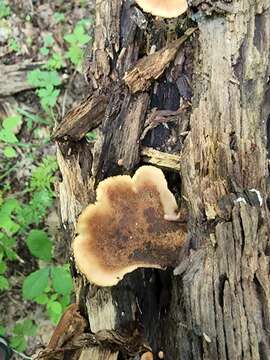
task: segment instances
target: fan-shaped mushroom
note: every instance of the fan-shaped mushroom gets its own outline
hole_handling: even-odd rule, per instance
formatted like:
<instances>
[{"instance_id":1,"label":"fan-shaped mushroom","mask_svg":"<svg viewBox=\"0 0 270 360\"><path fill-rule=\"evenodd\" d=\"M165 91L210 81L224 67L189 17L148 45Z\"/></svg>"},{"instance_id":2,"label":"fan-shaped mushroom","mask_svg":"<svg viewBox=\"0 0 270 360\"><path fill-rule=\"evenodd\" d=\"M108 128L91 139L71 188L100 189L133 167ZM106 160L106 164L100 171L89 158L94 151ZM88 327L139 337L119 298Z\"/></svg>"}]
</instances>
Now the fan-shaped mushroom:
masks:
<instances>
[{"instance_id":1,"label":"fan-shaped mushroom","mask_svg":"<svg viewBox=\"0 0 270 360\"><path fill-rule=\"evenodd\" d=\"M74 257L79 270L86 276L89 281L101 286L111 286L116 284L128 273L140 267L151 268L164 268L177 265L178 251L185 241L186 235L186 224L166 220L166 218L177 218L178 209L176 201L173 195L168 189L166 180L161 170L152 166L143 166L137 170L133 178L129 176L117 176L108 178L101 182L97 189L97 201L86 208L79 217L77 228L78 235L73 242Z\"/></svg>"},{"instance_id":2,"label":"fan-shaped mushroom","mask_svg":"<svg viewBox=\"0 0 270 360\"><path fill-rule=\"evenodd\" d=\"M145 11L157 16L168 18L176 17L182 14L187 11L188 5L187 0L136 0L136 1L141 8Z\"/></svg>"}]
</instances>

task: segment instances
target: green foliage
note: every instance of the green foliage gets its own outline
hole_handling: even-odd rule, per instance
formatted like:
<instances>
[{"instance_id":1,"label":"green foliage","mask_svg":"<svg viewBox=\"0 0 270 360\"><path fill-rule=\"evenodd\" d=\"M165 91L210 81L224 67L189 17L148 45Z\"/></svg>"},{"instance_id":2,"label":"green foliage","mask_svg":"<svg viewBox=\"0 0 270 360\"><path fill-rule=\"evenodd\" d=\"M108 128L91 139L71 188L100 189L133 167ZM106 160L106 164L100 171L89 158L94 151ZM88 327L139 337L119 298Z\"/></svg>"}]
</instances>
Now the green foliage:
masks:
<instances>
[{"instance_id":1,"label":"green foliage","mask_svg":"<svg viewBox=\"0 0 270 360\"><path fill-rule=\"evenodd\" d=\"M33 255L45 261L50 261L52 258L52 242L50 241L46 232L42 230L31 230L26 240L27 245L32 255Z\"/></svg>"},{"instance_id":2,"label":"green foliage","mask_svg":"<svg viewBox=\"0 0 270 360\"><path fill-rule=\"evenodd\" d=\"M61 84L61 80L59 75L55 70L48 71L40 70L39 68L28 73L28 82L32 85L37 88L36 92L40 100L42 108L47 112L51 112L50 111L56 104L58 96L59 96L60 90L55 88Z\"/></svg>"},{"instance_id":3,"label":"green foliage","mask_svg":"<svg viewBox=\"0 0 270 360\"><path fill-rule=\"evenodd\" d=\"M52 267L51 271L52 285L55 291L59 294L66 295L70 294L70 293L72 289L72 282L70 274L67 268L62 266Z\"/></svg>"},{"instance_id":4,"label":"green foliage","mask_svg":"<svg viewBox=\"0 0 270 360\"><path fill-rule=\"evenodd\" d=\"M33 301L43 306L52 322L56 325L64 310L69 305L72 292L72 280L68 265L55 265L53 241L50 237L44 224L44 220L49 210L53 205L55 196L53 187L57 165L55 157L47 156L40 162L35 152L36 140L40 138L43 145L47 138L48 128L52 123L52 118L56 112L56 105L60 94L62 79L66 80L68 74L80 70L83 58L83 48L91 40L87 33L91 21L85 20L78 22L71 33L64 36L66 49L59 49L59 44L52 33L48 33L44 38L38 55L47 61L40 69L29 71L27 81L34 87L43 110L40 116L21 108L17 109L18 115L6 118L0 124L1 160L4 165L1 169L0 180L8 179L9 174L18 168L21 158L26 160L27 165L31 158L31 175L21 181L21 177L15 182L5 183L1 181L0 190L0 294L2 295L13 285L8 281L11 274L13 278L15 267L12 263L20 260L21 253L19 251L24 240L27 251L36 259L34 271L25 276L22 286L22 296L24 300ZM36 327L31 319L26 319L14 327L10 345L18 351L25 351L27 343L27 337L36 334ZM24 48L16 38L11 35L8 41L8 50L18 55ZM8 17L11 13L8 1L0 0L0 19ZM65 13L55 12L53 16L54 23L60 23L65 21ZM25 40L28 46L34 45L35 36L29 35ZM26 140L30 135L34 142L20 141L20 134L27 133ZM86 136L89 141L95 140L96 134L92 132ZM8 332L4 327L0 325L0 336ZM31 16L27 15L24 21L31 21ZM68 72L61 70L69 66ZM17 184L23 181L23 186ZM22 118L24 122L22 127Z\"/></svg>"},{"instance_id":5,"label":"green foliage","mask_svg":"<svg viewBox=\"0 0 270 360\"><path fill-rule=\"evenodd\" d=\"M64 37L65 41L69 44L67 54L66 52L66 57L69 58L72 63L77 67L81 65L83 58L83 52L82 47L89 42L91 38L90 37L86 32L85 27L83 23L78 23L75 27L72 33L65 36Z\"/></svg>"},{"instance_id":6,"label":"green foliage","mask_svg":"<svg viewBox=\"0 0 270 360\"><path fill-rule=\"evenodd\" d=\"M21 49L21 48L18 42L15 38L11 38L10 40L9 38L8 46L9 50L16 53L20 53Z\"/></svg>"},{"instance_id":7,"label":"green foliage","mask_svg":"<svg viewBox=\"0 0 270 360\"><path fill-rule=\"evenodd\" d=\"M36 335L37 330L37 326L35 325L34 325L33 321L29 319L25 319L24 321L19 323L14 326L13 331L13 335L10 342L11 346L18 351L23 351L26 349L27 343L27 337Z\"/></svg>"},{"instance_id":8,"label":"green foliage","mask_svg":"<svg viewBox=\"0 0 270 360\"><path fill-rule=\"evenodd\" d=\"M4 326L0 326L0 336L1 336L5 335L6 331L5 327Z\"/></svg>"},{"instance_id":9,"label":"green foliage","mask_svg":"<svg viewBox=\"0 0 270 360\"><path fill-rule=\"evenodd\" d=\"M27 300L33 300L42 305L45 305L51 321L55 324L59 321L62 313L70 302L70 297L72 290L72 279L67 266L49 266L32 273L25 278L23 286L23 297Z\"/></svg>"},{"instance_id":10,"label":"green foliage","mask_svg":"<svg viewBox=\"0 0 270 360\"><path fill-rule=\"evenodd\" d=\"M63 22L65 21L65 17L64 13L59 12L55 12L53 17L54 17L55 22L58 23Z\"/></svg>"},{"instance_id":11,"label":"green foliage","mask_svg":"<svg viewBox=\"0 0 270 360\"><path fill-rule=\"evenodd\" d=\"M12 197L1 199L0 208L0 291L8 288L8 281L4 274L6 270L6 261L11 260L17 260L17 255L15 249L16 244L15 235L21 234L26 236L26 243L31 253L43 260L50 261L52 257L52 244L48 237L46 232L42 230L33 229L29 232L29 226L38 226L50 207L52 206L54 194L52 188L52 184L54 181L54 176L57 166L55 158L50 156L44 158L40 165L33 169L27 190L31 196L29 202L21 204L18 200Z\"/></svg>"},{"instance_id":12,"label":"green foliage","mask_svg":"<svg viewBox=\"0 0 270 360\"><path fill-rule=\"evenodd\" d=\"M3 151L4 155L8 158L11 158L16 156L16 152L14 148L10 145L15 145L19 144L19 140L18 139L14 133L17 128L21 123L22 120L20 115L16 115L5 118L3 121L2 126L0 129L0 141L1 141L6 144Z\"/></svg>"},{"instance_id":13,"label":"green foliage","mask_svg":"<svg viewBox=\"0 0 270 360\"><path fill-rule=\"evenodd\" d=\"M42 55L47 56L49 54L50 50L50 49L54 43L54 39L52 35L53 34L49 34L45 36L43 40L43 47L39 48L41 49L39 50Z\"/></svg>"},{"instance_id":14,"label":"green foliage","mask_svg":"<svg viewBox=\"0 0 270 360\"><path fill-rule=\"evenodd\" d=\"M52 54L51 58L47 61L46 68L49 70L59 70L65 66L63 65L65 65L61 54L56 52Z\"/></svg>"},{"instance_id":15,"label":"green foliage","mask_svg":"<svg viewBox=\"0 0 270 360\"><path fill-rule=\"evenodd\" d=\"M0 20L1 18L5 18L9 16L10 16L11 13L10 8L8 5L7 1L3 0L0 0Z\"/></svg>"},{"instance_id":16,"label":"green foliage","mask_svg":"<svg viewBox=\"0 0 270 360\"><path fill-rule=\"evenodd\" d=\"M92 131L86 134L86 139L89 141L93 141L97 139L97 135L96 132Z\"/></svg>"},{"instance_id":17,"label":"green foliage","mask_svg":"<svg viewBox=\"0 0 270 360\"><path fill-rule=\"evenodd\" d=\"M55 181L55 177L54 174L57 169L57 164L54 156L49 156L44 159L40 165L33 170L30 185L30 190L33 191L44 189L50 190L52 193L51 187L54 181Z\"/></svg>"},{"instance_id":18,"label":"green foliage","mask_svg":"<svg viewBox=\"0 0 270 360\"><path fill-rule=\"evenodd\" d=\"M26 123L27 123L27 127L28 129L32 129L34 124L38 125L42 125L49 126L50 124L50 122L44 119L37 115L31 113L21 108L17 108L17 112L25 117Z\"/></svg>"},{"instance_id":19,"label":"green foliage","mask_svg":"<svg viewBox=\"0 0 270 360\"><path fill-rule=\"evenodd\" d=\"M31 300L37 297L43 293L48 285L49 279L49 268L44 268L33 272L25 278L23 285L23 297L28 300Z\"/></svg>"}]
</instances>

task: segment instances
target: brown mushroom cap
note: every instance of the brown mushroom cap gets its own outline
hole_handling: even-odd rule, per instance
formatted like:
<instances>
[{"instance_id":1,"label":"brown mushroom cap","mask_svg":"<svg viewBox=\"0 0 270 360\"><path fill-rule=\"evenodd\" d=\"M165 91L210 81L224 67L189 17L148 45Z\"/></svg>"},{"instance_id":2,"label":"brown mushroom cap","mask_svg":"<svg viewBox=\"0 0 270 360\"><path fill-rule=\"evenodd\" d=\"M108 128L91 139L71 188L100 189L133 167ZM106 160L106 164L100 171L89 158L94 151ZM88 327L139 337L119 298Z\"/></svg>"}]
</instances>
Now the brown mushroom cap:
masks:
<instances>
[{"instance_id":1,"label":"brown mushroom cap","mask_svg":"<svg viewBox=\"0 0 270 360\"><path fill-rule=\"evenodd\" d=\"M187 11L188 5L187 0L136 0L136 1L141 8L145 11L157 16L168 18L176 17L182 14Z\"/></svg>"},{"instance_id":2,"label":"brown mushroom cap","mask_svg":"<svg viewBox=\"0 0 270 360\"><path fill-rule=\"evenodd\" d=\"M153 356L152 352L147 352L143 354L142 355L140 360L153 360Z\"/></svg>"},{"instance_id":3,"label":"brown mushroom cap","mask_svg":"<svg viewBox=\"0 0 270 360\"><path fill-rule=\"evenodd\" d=\"M78 235L73 242L74 257L79 270L86 276L89 281L100 286L111 286L116 284L128 273L140 267L164 268L168 266L177 266L178 250L182 245L186 237L186 226L180 223L167 221L166 216L172 217L176 215L178 211L176 201L173 195L168 189L166 180L161 170L152 166L143 166L137 170L133 178L129 176L117 176L108 178L101 182L97 189L97 201L86 208L79 217L77 228Z\"/></svg>"}]
</instances>

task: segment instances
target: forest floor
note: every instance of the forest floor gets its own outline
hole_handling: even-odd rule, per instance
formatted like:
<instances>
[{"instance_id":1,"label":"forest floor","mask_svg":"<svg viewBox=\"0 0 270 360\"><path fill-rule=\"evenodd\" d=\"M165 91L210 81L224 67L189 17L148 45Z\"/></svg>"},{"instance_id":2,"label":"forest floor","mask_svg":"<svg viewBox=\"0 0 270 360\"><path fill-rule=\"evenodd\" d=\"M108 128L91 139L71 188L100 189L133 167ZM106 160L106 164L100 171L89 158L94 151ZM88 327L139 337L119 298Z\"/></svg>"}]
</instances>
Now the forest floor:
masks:
<instances>
[{"instance_id":1,"label":"forest floor","mask_svg":"<svg viewBox=\"0 0 270 360\"><path fill-rule=\"evenodd\" d=\"M0 96L0 336L4 336L12 348L18 352L11 358L18 359L25 355L31 356L46 345L58 320L67 305L72 302L72 287L64 245L59 234L59 225L56 181L58 174L55 154L56 148L50 137L53 128L68 110L80 102L88 93L87 83L83 74L85 49L91 45L91 33L93 26L93 6L90 0L54 0L50 1L34 0L0 0L0 75L1 79Z\"/></svg>"}]
</instances>

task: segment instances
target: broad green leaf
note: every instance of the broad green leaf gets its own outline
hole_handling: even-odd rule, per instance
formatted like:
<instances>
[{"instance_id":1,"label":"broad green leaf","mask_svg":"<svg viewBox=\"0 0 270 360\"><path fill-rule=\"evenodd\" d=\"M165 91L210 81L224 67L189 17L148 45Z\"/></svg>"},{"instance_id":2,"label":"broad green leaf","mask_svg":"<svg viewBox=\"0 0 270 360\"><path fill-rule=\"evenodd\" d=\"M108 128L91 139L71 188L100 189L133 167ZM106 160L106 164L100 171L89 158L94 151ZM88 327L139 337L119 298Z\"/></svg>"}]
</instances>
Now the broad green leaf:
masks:
<instances>
[{"instance_id":1,"label":"broad green leaf","mask_svg":"<svg viewBox=\"0 0 270 360\"><path fill-rule=\"evenodd\" d=\"M16 127L22 122L22 119L20 115L16 115L8 117L3 120L3 128L10 131L14 129Z\"/></svg>"},{"instance_id":2,"label":"broad green leaf","mask_svg":"<svg viewBox=\"0 0 270 360\"><path fill-rule=\"evenodd\" d=\"M28 73L27 78L28 82L32 85L39 88L45 88L51 86L57 86L61 84L61 80L59 74L55 71L41 71L39 68Z\"/></svg>"},{"instance_id":3,"label":"broad green leaf","mask_svg":"<svg viewBox=\"0 0 270 360\"><path fill-rule=\"evenodd\" d=\"M2 260L0 263L0 274L2 274L6 271L7 267L6 263Z\"/></svg>"},{"instance_id":4,"label":"broad green leaf","mask_svg":"<svg viewBox=\"0 0 270 360\"><path fill-rule=\"evenodd\" d=\"M54 324L57 324L60 319L62 312L62 307L60 303L56 301L52 301L47 304L47 310L49 315L51 319Z\"/></svg>"},{"instance_id":5,"label":"broad green leaf","mask_svg":"<svg viewBox=\"0 0 270 360\"><path fill-rule=\"evenodd\" d=\"M70 294L65 294L67 295L63 295L59 300L60 304L61 303L63 310L70 304Z\"/></svg>"},{"instance_id":6,"label":"broad green leaf","mask_svg":"<svg viewBox=\"0 0 270 360\"><path fill-rule=\"evenodd\" d=\"M0 336L1 336L5 335L6 331L5 327L4 326L0 326Z\"/></svg>"},{"instance_id":7,"label":"broad green leaf","mask_svg":"<svg viewBox=\"0 0 270 360\"><path fill-rule=\"evenodd\" d=\"M43 305L48 303L49 299L47 295L43 293L44 294L42 294L38 296L34 299L38 304Z\"/></svg>"},{"instance_id":8,"label":"broad green leaf","mask_svg":"<svg viewBox=\"0 0 270 360\"><path fill-rule=\"evenodd\" d=\"M12 337L10 343L11 347L20 352L22 352L26 349L27 345L26 338L25 340L24 336L17 335Z\"/></svg>"},{"instance_id":9,"label":"broad green leaf","mask_svg":"<svg viewBox=\"0 0 270 360\"><path fill-rule=\"evenodd\" d=\"M4 151L4 155L8 158L12 158L17 156L17 154L13 147L9 146L5 147Z\"/></svg>"},{"instance_id":10,"label":"broad green leaf","mask_svg":"<svg viewBox=\"0 0 270 360\"><path fill-rule=\"evenodd\" d=\"M49 47L53 45L54 43L54 39L52 35L53 34L48 34L44 37L43 42L44 40L44 46Z\"/></svg>"},{"instance_id":11,"label":"broad green leaf","mask_svg":"<svg viewBox=\"0 0 270 360\"><path fill-rule=\"evenodd\" d=\"M54 267L51 269L51 273L52 283L54 289L58 294L62 294L65 295L70 293L72 289L73 285L72 283L72 279L69 271L65 270L63 267L59 266L58 267Z\"/></svg>"},{"instance_id":12,"label":"broad green leaf","mask_svg":"<svg viewBox=\"0 0 270 360\"><path fill-rule=\"evenodd\" d=\"M32 255L36 256L38 258L45 261L50 261L52 257L52 243L49 239L45 231L41 230L37 230L33 229L35 230L31 230L26 240L27 245Z\"/></svg>"},{"instance_id":13,"label":"broad green leaf","mask_svg":"<svg viewBox=\"0 0 270 360\"><path fill-rule=\"evenodd\" d=\"M29 319L25 319L22 324L23 330L23 334L27 336L33 336L35 335L37 330L37 326L35 325L34 325L33 321Z\"/></svg>"},{"instance_id":14,"label":"broad green leaf","mask_svg":"<svg viewBox=\"0 0 270 360\"><path fill-rule=\"evenodd\" d=\"M13 234L19 230L20 226L13 221L12 218L12 214L13 212L17 213L20 209L20 205L18 201L16 199L12 198L7 198L3 204L0 209L0 228L2 228L9 234Z\"/></svg>"},{"instance_id":15,"label":"broad green leaf","mask_svg":"<svg viewBox=\"0 0 270 360\"><path fill-rule=\"evenodd\" d=\"M68 50L66 54L66 58L67 56L75 66L76 64L76 66L80 64L83 58L83 53L82 49L78 46L76 45L72 45Z\"/></svg>"},{"instance_id":16,"label":"broad green leaf","mask_svg":"<svg viewBox=\"0 0 270 360\"><path fill-rule=\"evenodd\" d=\"M46 56L49 54L49 49L46 47L42 47L42 49L41 47L39 51L41 55Z\"/></svg>"},{"instance_id":17,"label":"broad green leaf","mask_svg":"<svg viewBox=\"0 0 270 360\"><path fill-rule=\"evenodd\" d=\"M8 281L4 276L0 275L0 290L5 290L9 289L9 285Z\"/></svg>"},{"instance_id":18,"label":"broad green leaf","mask_svg":"<svg viewBox=\"0 0 270 360\"><path fill-rule=\"evenodd\" d=\"M15 144L13 143L18 143L18 139L17 138L13 133L11 130L5 129L1 129L0 132L0 141L1 139L4 143Z\"/></svg>"},{"instance_id":19,"label":"broad green leaf","mask_svg":"<svg viewBox=\"0 0 270 360\"><path fill-rule=\"evenodd\" d=\"M24 299L31 300L35 298L44 292L45 288L48 286L49 278L49 269L47 268L43 268L45 269L38 270L32 273L25 278L23 285L23 295Z\"/></svg>"}]
</instances>

